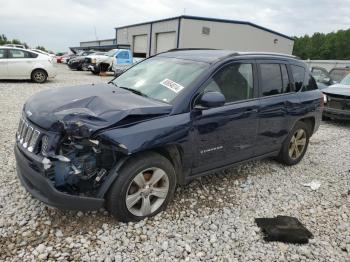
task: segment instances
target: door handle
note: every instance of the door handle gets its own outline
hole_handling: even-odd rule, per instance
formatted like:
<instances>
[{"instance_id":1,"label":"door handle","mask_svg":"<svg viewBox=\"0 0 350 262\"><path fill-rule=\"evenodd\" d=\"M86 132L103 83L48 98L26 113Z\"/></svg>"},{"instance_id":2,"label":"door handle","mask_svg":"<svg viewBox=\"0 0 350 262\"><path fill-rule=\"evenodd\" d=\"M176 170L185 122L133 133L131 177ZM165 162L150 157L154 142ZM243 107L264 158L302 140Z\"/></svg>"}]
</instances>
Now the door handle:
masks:
<instances>
[{"instance_id":1,"label":"door handle","mask_svg":"<svg viewBox=\"0 0 350 262\"><path fill-rule=\"evenodd\" d=\"M254 108L248 108L250 109L246 109L245 112L246 113L257 113L258 111L258 109Z\"/></svg>"}]
</instances>

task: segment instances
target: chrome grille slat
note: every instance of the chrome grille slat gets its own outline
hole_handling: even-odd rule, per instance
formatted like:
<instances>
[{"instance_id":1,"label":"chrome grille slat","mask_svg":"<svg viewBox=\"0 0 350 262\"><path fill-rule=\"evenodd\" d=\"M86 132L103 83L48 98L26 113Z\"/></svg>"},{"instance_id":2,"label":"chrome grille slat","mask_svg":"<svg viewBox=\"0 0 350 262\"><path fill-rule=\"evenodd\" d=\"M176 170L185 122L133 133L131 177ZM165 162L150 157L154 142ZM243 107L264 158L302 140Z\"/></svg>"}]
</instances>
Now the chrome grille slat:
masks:
<instances>
[{"instance_id":1,"label":"chrome grille slat","mask_svg":"<svg viewBox=\"0 0 350 262\"><path fill-rule=\"evenodd\" d=\"M20 137L23 125L23 121L24 120L20 119L18 128L17 133L17 139L20 139Z\"/></svg>"},{"instance_id":2,"label":"chrome grille slat","mask_svg":"<svg viewBox=\"0 0 350 262\"><path fill-rule=\"evenodd\" d=\"M28 146L28 151L32 152L33 151L36 144L40 135L40 132L38 130L34 130L34 131Z\"/></svg>"},{"instance_id":3,"label":"chrome grille slat","mask_svg":"<svg viewBox=\"0 0 350 262\"><path fill-rule=\"evenodd\" d=\"M27 129L26 135L24 139L23 147L25 147L25 149L28 145L34 130L33 127L29 126Z\"/></svg>"},{"instance_id":4,"label":"chrome grille slat","mask_svg":"<svg viewBox=\"0 0 350 262\"><path fill-rule=\"evenodd\" d=\"M41 134L39 130L38 130L34 127L27 121L25 119L21 118L19 122L19 126L17 132L17 140L23 147L28 149L28 151L33 152L39 140L40 134Z\"/></svg>"},{"instance_id":5,"label":"chrome grille slat","mask_svg":"<svg viewBox=\"0 0 350 262\"><path fill-rule=\"evenodd\" d=\"M21 145L23 143L26 135L29 124L26 122L24 122L22 129L20 141Z\"/></svg>"}]
</instances>

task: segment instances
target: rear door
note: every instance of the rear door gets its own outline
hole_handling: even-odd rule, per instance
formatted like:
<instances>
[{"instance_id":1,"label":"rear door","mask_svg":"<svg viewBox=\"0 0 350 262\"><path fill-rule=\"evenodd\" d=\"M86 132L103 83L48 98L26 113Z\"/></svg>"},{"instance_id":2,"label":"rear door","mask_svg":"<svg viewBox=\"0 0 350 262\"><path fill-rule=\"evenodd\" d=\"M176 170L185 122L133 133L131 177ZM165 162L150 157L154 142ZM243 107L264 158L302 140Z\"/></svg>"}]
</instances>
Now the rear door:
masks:
<instances>
[{"instance_id":1,"label":"rear door","mask_svg":"<svg viewBox=\"0 0 350 262\"><path fill-rule=\"evenodd\" d=\"M195 109L191 112L193 127L191 135L193 146L193 173L199 173L208 170L224 166L251 158L255 144L258 125L257 112L259 105L256 90L257 85L256 81L255 66L253 61L243 61L241 62L234 62L224 66L209 79L200 92L219 91L225 96L226 102L224 106L199 111Z\"/></svg>"},{"instance_id":2,"label":"rear door","mask_svg":"<svg viewBox=\"0 0 350 262\"><path fill-rule=\"evenodd\" d=\"M255 151L255 155L258 156L270 153L280 149L281 145L288 134L294 123L297 114L301 107L300 99L295 91L291 81L291 75L288 62L286 61L270 60L258 60L259 87L260 105L258 113L259 121L259 128L257 138L257 146Z\"/></svg>"},{"instance_id":3,"label":"rear door","mask_svg":"<svg viewBox=\"0 0 350 262\"><path fill-rule=\"evenodd\" d=\"M7 53L7 49L0 49L0 77L1 79L5 79L8 78L8 64Z\"/></svg>"},{"instance_id":4,"label":"rear door","mask_svg":"<svg viewBox=\"0 0 350 262\"><path fill-rule=\"evenodd\" d=\"M31 53L28 52L23 50L17 49L9 49L8 52L8 73L10 77L19 78L29 78L35 63L35 58L32 58Z\"/></svg>"}]
</instances>

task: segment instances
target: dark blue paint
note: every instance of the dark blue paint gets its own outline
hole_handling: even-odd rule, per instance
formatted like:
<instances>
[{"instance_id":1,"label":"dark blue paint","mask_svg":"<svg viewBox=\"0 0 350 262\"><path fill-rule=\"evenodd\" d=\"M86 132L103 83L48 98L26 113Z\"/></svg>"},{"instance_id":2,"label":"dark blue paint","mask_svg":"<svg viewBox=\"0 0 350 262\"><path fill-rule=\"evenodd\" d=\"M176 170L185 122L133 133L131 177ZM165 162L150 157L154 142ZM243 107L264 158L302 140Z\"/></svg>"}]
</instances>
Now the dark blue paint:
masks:
<instances>
[{"instance_id":1,"label":"dark blue paint","mask_svg":"<svg viewBox=\"0 0 350 262\"><path fill-rule=\"evenodd\" d=\"M198 77L192 84L180 92L176 99L169 104L143 97L108 84L104 84L47 90L39 93L30 98L24 106L24 113L30 112L29 120L42 128L54 133L56 141L60 131L57 127L57 123L79 123L88 128L88 134L90 138L98 139L120 151L124 156L121 161L133 154L172 146L178 149L181 156L181 170L179 170L179 181L185 181L195 176L204 174L217 169L252 159L260 158L277 155L285 138L298 120L309 118L315 123L313 133L319 128L322 112L322 105L323 97L319 90L300 92L294 92L262 98L259 83L259 71L256 64L260 62L273 60L280 63L301 65L307 70L306 65L301 61L288 57L258 54L231 54L233 52L210 50L163 52L162 56L176 57L196 60L196 53L201 61L205 56L208 60L209 68ZM250 100L228 103L220 107L204 109L199 109L194 106L194 102L202 94L202 90L205 84L215 72L226 65L238 61L245 61L254 64L254 97ZM31 168L31 172L41 172L42 166L28 159L23 169ZM74 132L76 125L66 125L65 133ZM24 161L21 152L17 151L17 161ZM102 185L106 191L109 185ZM97 201L96 206L101 202Z\"/></svg>"}]
</instances>

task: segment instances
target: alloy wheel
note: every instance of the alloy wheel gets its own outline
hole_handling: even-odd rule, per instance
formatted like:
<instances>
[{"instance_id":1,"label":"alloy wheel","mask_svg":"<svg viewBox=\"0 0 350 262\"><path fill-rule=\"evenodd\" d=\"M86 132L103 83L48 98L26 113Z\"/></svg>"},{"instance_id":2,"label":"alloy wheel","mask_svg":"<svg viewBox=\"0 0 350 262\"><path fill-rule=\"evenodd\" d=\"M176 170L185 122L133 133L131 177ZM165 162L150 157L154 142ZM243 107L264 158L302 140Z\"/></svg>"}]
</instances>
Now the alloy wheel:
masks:
<instances>
[{"instance_id":1,"label":"alloy wheel","mask_svg":"<svg viewBox=\"0 0 350 262\"><path fill-rule=\"evenodd\" d=\"M42 71L37 71L39 72L35 72L34 77L34 78L36 82L42 82L44 81L46 76L45 75Z\"/></svg>"},{"instance_id":2,"label":"alloy wheel","mask_svg":"<svg viewBox=\"0 0 350 262\"><path fill-rule=\"evenodd\" d=\"M151 214L160 208L164 202L168 194L169 188L169 180L168 176L165 171L159 168L153 167L140 172L136 175L130 184L126 196L126 206L129 212L136 216L147 216Z\"/></svg>"},{"instance_id":3,"label":"alloy wheel","mask_svg":"<svg viewBox=\"0 0 350 262\"><path fill-rule=\"evenodd\" d=\"M289 157L294 160L299 158L303 153L304 152L307 140L306 139L306 134L305 130L301 129L298 129L294 134L291 139L289 146Z\"/></svg>"}]
</instances>

